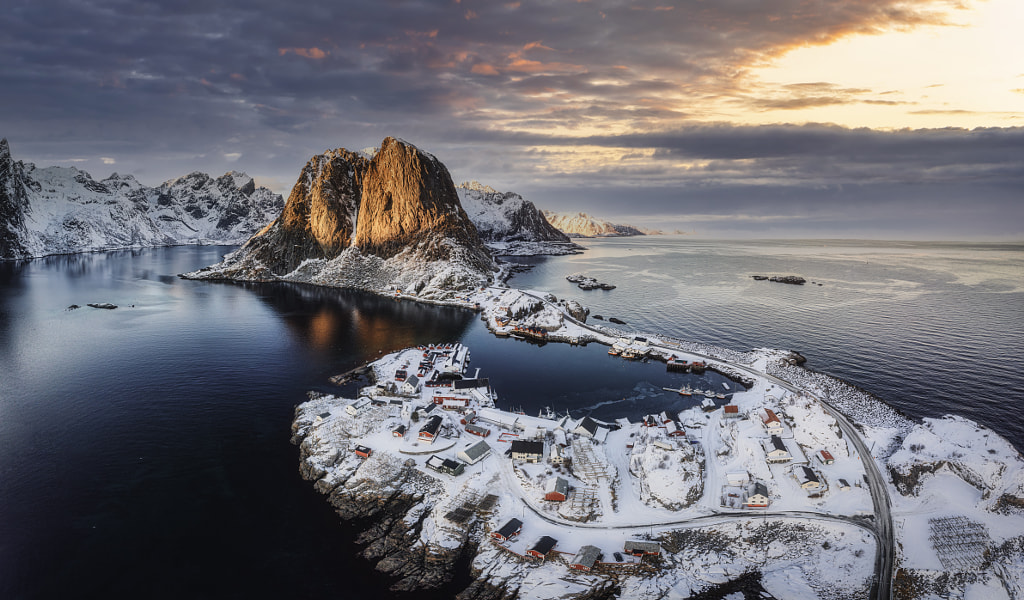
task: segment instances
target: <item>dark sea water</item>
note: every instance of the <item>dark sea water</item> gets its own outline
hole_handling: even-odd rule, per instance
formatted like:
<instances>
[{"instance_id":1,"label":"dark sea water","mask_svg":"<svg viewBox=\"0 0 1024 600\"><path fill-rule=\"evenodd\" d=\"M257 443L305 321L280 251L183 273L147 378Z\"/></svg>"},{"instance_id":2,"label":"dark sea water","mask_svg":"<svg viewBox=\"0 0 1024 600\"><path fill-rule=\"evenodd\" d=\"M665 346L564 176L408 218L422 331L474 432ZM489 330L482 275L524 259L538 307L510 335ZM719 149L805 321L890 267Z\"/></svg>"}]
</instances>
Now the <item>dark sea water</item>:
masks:
<instances>
[{"instance_id":1,"label":"dark sea water","mask_svg":"<svg viewBox=\"0 0 1024 600\"><path fill-rule=\"evenodd\" d=\"M533 257L519 260L535 268L515 278L516 287L549 291L560 297L579 297L595 314L626 320L628 329L662 333L739 350L768 347L796 350L808 358L808 367L840 377L869 391L915 418L958 413L984 424L1024 449L1024 372L1024 245L856 241L708 242L677 236L585 240L586 254L567 257ZM563 277L578 271L619 286L613 291L582 291ZM752 280L752 275L800 275L809 281L802 286Z\"/></svg>"},{"instance_id":2,"label":"dark sea water","mask_svg":"<svg viewBox=\"0 0 1024 600\"><path fill-rule=\"evenodd\" d=\"M239 285L183 281L174 275L216 262L226 248L184 247L61 257L0 265L0 598L281 598L394 596L383 591L390 582L356 556L352 531L298 473L298 450L288 442L293 408L309 390L332 390L326 379L393 349L435 341L464 341L500 396L500 405L534 411L544 406L609 419L687 405L661 386L720 386L721 377L668 374L660 363L633 363L608 357L603 346L536 345L490 336L473 312L390 300L361 294L288 285ZM1020 359L1024 354L1024 250L1019 246L795 242L746 244L695 242L674 237L588 241L587 255L523 259L537 266L512 283L579 298L601 315L621 317L632 326L739 349L768 346L799 349L814 368L841 375L916 417L956 412L977 419L1024 448ZM566 274L581 270L619 285L618 290L584 292L563 281ZM802 275L825 285L800 287L750 280L751 273ZM121 307L112 311L84 307L87 302L113 302Z\"/></svg>"}]
</instances>

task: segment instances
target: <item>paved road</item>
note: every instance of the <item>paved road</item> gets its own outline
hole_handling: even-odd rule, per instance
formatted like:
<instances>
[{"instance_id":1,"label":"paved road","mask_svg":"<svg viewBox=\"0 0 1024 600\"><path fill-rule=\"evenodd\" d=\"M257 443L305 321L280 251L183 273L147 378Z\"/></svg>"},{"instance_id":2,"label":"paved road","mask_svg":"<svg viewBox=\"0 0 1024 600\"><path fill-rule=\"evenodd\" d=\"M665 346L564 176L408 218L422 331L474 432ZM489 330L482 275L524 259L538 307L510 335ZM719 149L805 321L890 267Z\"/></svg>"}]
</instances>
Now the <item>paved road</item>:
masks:
<instances>
[{"instance_id":1,"label":"paved road","mask_svg":"<svg viewBox=\"0 0 1024 600\"><path fill-rule=\"evenodd\" d=\"M803 513L773 512L760 514L775 517L792 517L828 519L845 521L869 529L875 534L877 546L875 565L875 575L870 596L876 600L891 600L895 550L894 533L891 511L891 502L885 482L869 449L851 422L842 413L822 399L812 395L837 422L844 434L856 448L861 458L874 509L874 523L872 527L851 518L827 516L816 513ZM756 377L764 378L792 392L810 393L778 378L744 365L737 364L706 355L686 350L681 351L708 360L725 364ZM730 513L718 513L713 515L664 524L676 526L698 522L705 525L711 520L718 518L750 518L746 515L730 515ZM555 306L568 321L602 336L611 335L578 321L559 307ZM682 352L677 348L662 346L651 347L669 353ZM522 292L532 297L544 301L540 295L528 292ZM541 517L553 522L559 522L547 518L530 506ZM625 525L617 528L642 527L638 525Z\"/></svg>"}]
</instances>

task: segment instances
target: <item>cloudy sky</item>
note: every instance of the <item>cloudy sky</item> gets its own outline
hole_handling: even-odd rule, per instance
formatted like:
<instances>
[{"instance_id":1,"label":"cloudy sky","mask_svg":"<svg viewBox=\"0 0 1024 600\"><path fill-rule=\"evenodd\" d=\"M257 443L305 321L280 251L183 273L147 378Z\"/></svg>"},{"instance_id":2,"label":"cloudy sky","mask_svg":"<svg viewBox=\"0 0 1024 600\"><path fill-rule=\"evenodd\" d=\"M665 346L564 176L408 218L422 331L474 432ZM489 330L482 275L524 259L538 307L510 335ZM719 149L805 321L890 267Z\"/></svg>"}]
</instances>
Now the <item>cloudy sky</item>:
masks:
<instances>
[{"instance_id":1,"label":"cloudy sky","mask_svg":"<svg viewBox=\"0 0 1024 600\"><path fill-rule=\"evenodd\" d=\"M236 168L285 195L308 157L334 147L358 149L377 145L387 135L399 136L439 156L458 181L475 179L502 190L515 190L545 209L585 212L638 225L717 236L943 239L1024 239L1024 44L1020 40L1024 3L1019 0L564 0L489 2L478 0L272 1L264 0L12 0L0 15L0 137L8 137L14 157L41 165L77 166L100 178L128 171L150 186L197 169L215 174Z\"/></svg>"}]
</instances>

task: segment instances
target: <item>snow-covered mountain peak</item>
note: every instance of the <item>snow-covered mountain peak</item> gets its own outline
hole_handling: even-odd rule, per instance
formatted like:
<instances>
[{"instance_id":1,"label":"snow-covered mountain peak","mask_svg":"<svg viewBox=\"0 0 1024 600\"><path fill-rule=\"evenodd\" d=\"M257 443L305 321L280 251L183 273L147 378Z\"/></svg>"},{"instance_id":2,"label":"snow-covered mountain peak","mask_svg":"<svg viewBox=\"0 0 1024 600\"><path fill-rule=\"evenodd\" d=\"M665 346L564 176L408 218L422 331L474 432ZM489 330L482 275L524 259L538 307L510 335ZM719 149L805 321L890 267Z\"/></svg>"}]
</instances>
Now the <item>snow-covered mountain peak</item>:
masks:
<instances>
[{"instance_id":1,"label":"snow-covered mountain peak","mask_svg":"<svg viewBox=\"0 0 1024 600\"><path fill-rule=\"evenodd\" d=\"M19 258L130 247L160 246L190 243L240 243L279 215L284 204L283 199L266 188L256 188L251 176L232 171L215 180L205 173L197 172L166 182L157 188L146 187L131 175L114 173L98 182L87 172L74 167L53 167L37 168L31 164L12 161L6 144L7 157L0 156L0 259Z\"/></svg>"},{"instance_id":2,"label":"snow-covered mountain peak","mask_svg":"<svg viewBox=\"0 0 1024 600\"><path fill-rule=\"evenodd\" d=\"M0 161L9 160L11 156L8 142L6 138L2 138L0 141Z\"/></svg>"},{"instance_id":3,"label":"snow-covered mountain peak","mask_svg":"<svg viewBox=\"0 0 1024 600\"><path fill-rule=\"evenodd\" d=\"M488 185L482 184L474 179L473 181L460 183L457 187L463 189L492 194L499 194L500 192Z\"/></svg>"},{"instance_id":4,"label":"snow-covered mountain peak","mask_svg":"<svg viewBox=\"0 0 1024 600\"><path fill-rule=\"evenodd\" d=\"M645 234L633 226L616 224L605 220L596 218L582 212L573 214L565 213L557 213L545 210L544 215L553 226L570 236L579 237L602 237L643 235Z\"/></svg>"}]
</instances>

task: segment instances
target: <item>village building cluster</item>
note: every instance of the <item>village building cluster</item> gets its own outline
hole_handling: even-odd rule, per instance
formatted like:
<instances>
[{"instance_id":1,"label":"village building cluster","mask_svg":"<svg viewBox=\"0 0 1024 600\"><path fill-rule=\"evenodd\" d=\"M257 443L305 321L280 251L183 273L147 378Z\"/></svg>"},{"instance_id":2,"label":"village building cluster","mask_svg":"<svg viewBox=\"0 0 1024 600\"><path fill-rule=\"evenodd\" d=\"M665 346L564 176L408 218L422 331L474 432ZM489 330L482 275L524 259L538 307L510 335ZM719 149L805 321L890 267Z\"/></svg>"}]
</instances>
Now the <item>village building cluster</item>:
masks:
<instances>
[{"instance_id":1,"label":"village building cluster","mask_svg":"<svg viewBox=\"0 0 1024 600\"><path fill-rule=\"evenodd\" d=\"M358 433L349 449L360 460L371 461L383 453L398 457L440 481L449 492L437 530L465 528L475 518L489 519L492 542L523 560L545 561L557 555L574 571L642 564L643 557L658 556L662 547L653 539L626 538L621 548L577 533L572 523L622 525L647 524L730 511L773 510L818 510L840 514L856 514L872 507L866 491L852 492L862 477L858 459L832 430L827 416L806 399L783 393L764 383L730 394L725 404L700 405L678 412L668 411L609 422L542 411L538 416L498 409L489 380L471 372L469 348L457 343L428 345L396 352L372 364L376 381L340 410L317 415L317 424L345 417L347 427ZM479 510L479 499L488 494L495 507L488 512Z\"/></svg>"}]
</instances>

